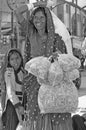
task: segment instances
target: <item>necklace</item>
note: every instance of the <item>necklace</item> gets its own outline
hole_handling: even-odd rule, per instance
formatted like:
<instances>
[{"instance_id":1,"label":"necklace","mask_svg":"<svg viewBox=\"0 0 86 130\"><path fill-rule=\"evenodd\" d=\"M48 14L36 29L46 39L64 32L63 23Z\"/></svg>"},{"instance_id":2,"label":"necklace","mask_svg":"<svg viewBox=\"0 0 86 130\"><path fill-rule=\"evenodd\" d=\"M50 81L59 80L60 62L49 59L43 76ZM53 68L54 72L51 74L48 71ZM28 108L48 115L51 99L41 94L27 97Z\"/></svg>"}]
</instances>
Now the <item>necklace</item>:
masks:
<instances>
[{"instance_id":1,"label":"necklace","mask_svg":"<svg viewBox=\"0 0 86 130\"><path fill-rule=\"evenodd\" d=\"M47 40L47 36L48 38L47 34L42 36L41 37L38 33L37 36L37 38L36 36L38 46L40 53L40 54L45 55L46 53Z\"/></svg>"},{"instance_id":2,"label":"necklace","mask_svg":"<svg viewBox=\"0 0 86 130\"><path fill-rule=\"evenodd\" d=\"M43 35L45 36L40 36L38 33L37 37L37 41L40 43L45 43L47 40L47 34Z\"/></svg>"}]
</instances>

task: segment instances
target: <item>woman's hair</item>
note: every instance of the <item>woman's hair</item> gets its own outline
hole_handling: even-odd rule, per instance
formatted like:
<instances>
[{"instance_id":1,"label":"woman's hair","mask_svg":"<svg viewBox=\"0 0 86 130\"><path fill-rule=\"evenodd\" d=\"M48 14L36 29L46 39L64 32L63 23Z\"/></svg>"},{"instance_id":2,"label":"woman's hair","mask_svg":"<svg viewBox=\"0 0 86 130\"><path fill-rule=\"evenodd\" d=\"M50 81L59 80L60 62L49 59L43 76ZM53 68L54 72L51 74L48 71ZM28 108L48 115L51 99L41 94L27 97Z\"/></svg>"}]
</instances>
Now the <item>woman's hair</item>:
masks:
<instances>
[{"instance_id":1,"label":"woman's hair","mask_svg":"<svg viewBox=\"0 0 86 130\"><path fill-rule=\"evenodd\" d=\"M47 15L45 11L45 7L40 7L36 8L32 13L31 16L31 20L30 21L33 25L36 30L37 30L34 25L33 22L34 17L36 13L41 11L45 16L47 22ZM46 21L45 31L47 32L47 23Z\"/></svg>"}]
</instances>

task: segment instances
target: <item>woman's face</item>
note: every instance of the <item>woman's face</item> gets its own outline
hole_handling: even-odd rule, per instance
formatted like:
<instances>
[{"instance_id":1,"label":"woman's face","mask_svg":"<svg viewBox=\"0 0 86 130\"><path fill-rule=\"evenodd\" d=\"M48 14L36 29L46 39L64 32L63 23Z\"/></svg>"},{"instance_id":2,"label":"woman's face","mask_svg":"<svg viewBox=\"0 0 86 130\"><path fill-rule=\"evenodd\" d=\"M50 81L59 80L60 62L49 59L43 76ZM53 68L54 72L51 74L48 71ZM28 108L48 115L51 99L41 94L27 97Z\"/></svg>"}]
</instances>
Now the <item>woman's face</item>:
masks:
<instances>
[{"instance_id":1,"label":"woman's face","mask_svg":"<svg viewBox=\"0 0 86 130\"><path fill-rule=\"evenodd\" d=\"M19 54L16 52L14 52L10 57L10 64L16 71L20 66L21 62L21 58Z\"/></svg>"},{"instance_id":2,"label":"woman's face","mask_svg":"<svg viewBox=\"0 0 86 130\"><path fill-rule=\"evenodd\" d=\"M42 11L38 11L38 13L37 11L33 19L34 26L35 26L37 30L41 30L45 28L46 22L46 18Z\"/></svg>"}]
</instances>

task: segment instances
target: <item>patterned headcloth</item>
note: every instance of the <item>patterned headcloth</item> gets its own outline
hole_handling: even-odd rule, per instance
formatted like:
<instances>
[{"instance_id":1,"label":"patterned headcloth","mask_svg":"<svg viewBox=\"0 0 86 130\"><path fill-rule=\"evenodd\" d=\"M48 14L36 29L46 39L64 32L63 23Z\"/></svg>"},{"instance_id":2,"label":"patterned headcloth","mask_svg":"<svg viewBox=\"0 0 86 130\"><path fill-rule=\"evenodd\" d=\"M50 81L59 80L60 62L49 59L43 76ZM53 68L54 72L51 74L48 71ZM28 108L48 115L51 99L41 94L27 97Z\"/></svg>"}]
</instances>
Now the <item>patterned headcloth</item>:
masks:
<instances>
[{"instance_id":1,"label":"patterned headcloth","mask_svg":"<svg viewBox=\"0 0 86 130\"><path fill-rule=\"evenodd\" d=\"M45 7L41 7L41 6L33 10L33 11L31 15L32 20L33 18L34 12L39 8L43 8L45 12L46 16L46 26L48 35L47 42L45 48L45 56L50 56L51 55L53 51L53 47L54 37L55 30L52 17L51 13L49 9L50 8Z\"/></svg>"}]
</instances>

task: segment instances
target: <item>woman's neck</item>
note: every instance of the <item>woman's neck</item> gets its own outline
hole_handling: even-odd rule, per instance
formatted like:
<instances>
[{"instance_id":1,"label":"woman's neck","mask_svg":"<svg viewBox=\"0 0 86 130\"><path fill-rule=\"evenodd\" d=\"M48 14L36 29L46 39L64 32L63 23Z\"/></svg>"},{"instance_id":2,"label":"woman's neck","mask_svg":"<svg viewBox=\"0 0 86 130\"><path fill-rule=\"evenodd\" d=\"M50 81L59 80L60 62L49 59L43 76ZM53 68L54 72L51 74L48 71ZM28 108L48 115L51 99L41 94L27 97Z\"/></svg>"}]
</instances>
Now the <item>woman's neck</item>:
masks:
<instances>
[{"instance_id":1,"label":"woman's neck","mask_svg":"<svg viewBox=\"0 0 86 130\"><path fill-rule=\"evenodd\" d=\"M41 38L42 37L46 35L45 29L40 29L42 30L38 30L38 34Z\"/></svg>"}]
</instances>

